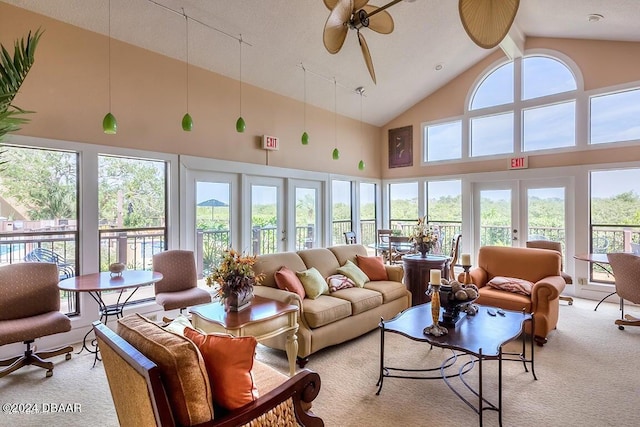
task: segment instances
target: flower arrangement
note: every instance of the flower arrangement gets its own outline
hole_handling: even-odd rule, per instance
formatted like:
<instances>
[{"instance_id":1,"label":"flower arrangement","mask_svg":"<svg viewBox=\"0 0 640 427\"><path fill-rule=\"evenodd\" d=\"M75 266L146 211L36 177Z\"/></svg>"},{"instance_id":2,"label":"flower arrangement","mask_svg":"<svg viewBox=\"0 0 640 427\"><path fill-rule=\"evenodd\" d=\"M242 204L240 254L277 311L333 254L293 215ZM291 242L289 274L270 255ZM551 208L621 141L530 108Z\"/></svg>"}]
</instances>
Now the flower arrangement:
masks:
<instances>
[{"instance_id":1,"label":"flower arrangement","mask_svg":"<svg viewBox=\"0 0 640 427\"><path fill-rule=\"evenodd\" d=\"M211 286L218 285L217 295L220 299L223 302L232 295L253 294L253 286L262 282L264 274L256 275L252 267L256 261L256 257L242 254L233 249L224 250L224 255L221 263L206 279L206 285Z\"/></svg>"},{"instance_id":2,"label":"flower arrangement","mask_svg":"<svg viewBox=\"0 0 640 427\"><path fill-rule=\"evenodd\" d=\"M437 230L434 226L427 223L426 216L418 219L417 225L412 230L409 236L410 240L416 244L420 252L428 252L438 243L438 234Z\"/></svg>"}]
</instances>

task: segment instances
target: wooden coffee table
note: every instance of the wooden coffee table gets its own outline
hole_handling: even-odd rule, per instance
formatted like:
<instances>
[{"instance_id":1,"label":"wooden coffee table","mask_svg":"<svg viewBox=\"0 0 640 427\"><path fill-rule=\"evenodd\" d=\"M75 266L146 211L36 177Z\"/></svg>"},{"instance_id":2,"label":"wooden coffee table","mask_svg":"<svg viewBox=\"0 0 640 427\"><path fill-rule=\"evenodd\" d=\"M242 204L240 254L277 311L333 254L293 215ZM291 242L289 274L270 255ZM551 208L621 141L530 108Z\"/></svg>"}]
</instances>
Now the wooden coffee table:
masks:
<instances>
[{"instance_id":1,"label":"wooden coffee table","mask_svg":"<svg viewBox=\"0 0 640 427\"><path fill-rule=\"evenodd\" d=\"M529 371L527 364L531 365L532 376L536 379L533 354L534 346L532 334L530 336L530 357L526 358L526 341L523 333L521 353L505 353L502 349L503 345L517 338L522 332L526 321L532 321L531 330L534 331L533 318L529 313L504 310L502 315L489 316L488 311L498 312L496 307L479 306L478 312L475 316L463 315L453 328L448 327L448 334L438 337L426 334L422 331L427 327L432 325L431 304L427 303L409 308L388 321L381 321L379 326L381 333L380 366L377 395L381 392L384 378L435 379L442 379L455 394L479 415L480 426L483 426L483 411L488 410L497 411L500 426L502 423L502 363L505 359L523 362L525 371ZM384 339L387 332L399 334L413 340L427 343L433 346L450 349L453 353L438 366L422 369L397 368L384 366ZM490 403L483 395L483 363L487 360L498 360L498 399L497 404ZM469 401L453 386L451 378L459 377L466 388L472 391L479 398L476 403ZM476 362L478 366L478 389L474 391L462 376L474 368ZM454 366L458 366L457 372Z\"/></svg>"},{"instance_id":2,"label":"wooden coffee table","mask_svg":"<svg viewBox=\"0 0 640 427\"><path fill-rule=\"evenodd\" d=\"M226 312L224 306L219 302L215 302L196 306L190 309L193 326L206 332L224 332L238 337L249 336L254 336L258 342L275 337L282 334L286 334L286 352L290 369L290 376L295 375L295 363L298 350L297 334L298 326L297 319L298 307L255 295L249 306L238 312Z\"/></svg>"}]
</instances>

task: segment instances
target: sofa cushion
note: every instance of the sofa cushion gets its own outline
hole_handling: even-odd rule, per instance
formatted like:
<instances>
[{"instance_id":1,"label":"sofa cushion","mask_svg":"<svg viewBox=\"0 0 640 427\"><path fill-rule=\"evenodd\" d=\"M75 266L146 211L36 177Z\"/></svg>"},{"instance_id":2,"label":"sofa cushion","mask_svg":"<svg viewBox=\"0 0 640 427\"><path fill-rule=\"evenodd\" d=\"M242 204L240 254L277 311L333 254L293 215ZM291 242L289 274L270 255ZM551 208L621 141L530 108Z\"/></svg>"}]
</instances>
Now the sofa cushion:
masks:
<instances>
[{"instance_id":1,"label":"sofa cushion","mask_svg":"<svg viewBox=\"0 0 640 427\"><path fill-rule=\"evenodd\" d=\"M315 299L324 294L329 294L329 288L326 281L315 267L312 267L307 270L296 272L297 277L299 278L304 288L306 296L311 299Z\"/></svg>"},{"instance_id":2,"label":"sofa cushion","mask_svg":"<svg viewBox=\"0 0 640 427\"><path fill-rule=\"evenodd\" d=\"M382 295L384 304L397 299L402 298L407 296L407 288L403 283L394 281L370 281L365 284L364 288L372 290L377 292Z\"/></svg>"},{"instance_id":3,"label":"sofa cushion","mask_svg":"<svg viewBox=\"0 0 640 427\"><path fill-rule=\"evenodd\" d=\"M332 293L332 296L350 301L352 315L356 315L382 305L383 301L382 294L373 290L355 287L357 288L349 288L340 290Z\"/></svg>"},{"instance_id":4,"label":"sofa cushion","mask_svg":"<svg viewBox=\"0 0 640 427\"><path fill-rule=\"evenodd\" d=\"M234 337L230 335L213 333L205 334L187 327L184 331L186 337L192 340L198 347L204 359L213 393L213 403L227 410L234 410L257 399L259 394L252 374L255 350L257 343L256 338L251 336L243 337Z\"/></svg>"},{"instance_id":5,"label":"sofa cushion","mask_svg":"<svg viewBox=\"0 0 640 427\"><path fill-rule=\"evenodd\" d=\"M388 280L388 276L382 256L361 256L357 255L356 258L358 267L368 276L371 281Z\"/></svg>"},{"instance_id":6,"label":"sofa cushion","mask_svg":"<svg viewBox=\"0 0 640 427\"><path fill-rule=\"evenodd\" d=\"M359 244L351 244L349 245L341 245L333 246L328 248L334 255L337 259L340 266L345 264L344 263L348 260L356 262L356 256L368 256L367 248L363 245Z\"/></svg>"},{"instance_id":7,"label":"sofa cushion","mask_svg":"<svg viewBox=\"0 0 640 427\"><path fill-rule=\"evenodd\" d=\"M304 287L302 283L294 271L283 265L279 270L275 272L275 281L279 289L288 290L286 291L297 293L301 299L305 299L306 293Z\"/></svg>"},{"instance_id":8,"label":"sofa cushion","mask_svg":"<svg viewBox=\"0 0 640 427\"><path fill-rule=\"evenodd\" d=\"M186 426L194 425L208 421L214 418L211 389L204 361L199 351L191 340L168 331L136 313L124 317L118 320L117 327L117 333L145 356L158 365L162 374L162 378L172 410L179 424Z\"/></svg>"},{"instance_id":9,"label":"sofa cushion","mask_svg":"<svg viewBox=\"0 0 640 427\"><path fill-rule=\"evenodd\" d=\"M296 252L304 262L305 266L304 269L315 267L324 278L337 273L337 270L340 266L334 254L328 248L315 248L311 249L307 249Z\"/></svg>"},{"instance_id":10,"label":"sofa cushion","mask_svg":"<svg viewBox=\"0 0 640 427\"><path fill-rule=\"evenodd\" d=\"M352 280L345 276L341 274L336 274L328 277L327 282L329 286L329 289L331 293L335 292L341 289L351 288L357 286Z\"/></svg>"},{"instance_id":11,"label":"sofa cushion","mask_svg":"<svg viewBox=\"0 0 640 427\"><path fill-rule=\"evenodd\" d=\"M534 284L532 282L522 279L510 277L498 276L494 276L491 280L487 282L487 286L493 287L493 288L505 291L517 293L528 296L530 295Z\"/></svg>"},{"instance_id":12,"label":"sofa cushion","mask_svg":"<svg viewBox=\"0 0 640 427\"><path fill-rule=\"evenodd\" d=\"M303 301L303 307L302 314L310 328L317 328L348 317L352 314L350 302L344 299L336 298L332 296L322 295L314 300L307 298Z\"/></svg>"},{"instance_id":13,"label":"sofa cushion","mask_svg":"<svg viewBox=\"0 0 640 427\"><path fill-rule=\"evenodd\" d=\"M503 308L504 309L516 311L521 311L524 309L526 313L531 313L532 309L531 297L520 294L500 290L487 286L486 286L479 289L479 297L476 301L477 304Z\"/></svg>"},{"instance_id":14,"label":"sofa cushion","mask_svg":"<svg viewBox=\"0 0 640 427\"><path fill-rule=\"evenodd\" d=\"M184 330L187 326L193 328L193 326L187 317L181 314L175 318L168 324L164 326L164 329L177 334L184 336Z\"/></svg>"},{"instance_id":15,"label":"sofa cushion","mask_svg":"<svg viewBox=\"0 0 640 427\"><path fill-rule=\"evenodd\" d=\"M365 283L369 282L369 277L353 262L348 260L343 266L337 269L338 273L342 274L353 280L357 287L364 287Z\"/></svg>"},{"instance_id":16,"label":"sofa cushion","mask_svg":"<svg viewBox=\"0 0 640 427\"><path fill-rule=\"evenodd\" d=\"M258 256L252 268L256 274L265 274L264 278L260 285L277 288L277 285L275 281L275 272L279 270L283 265L294 271L301 271L308 268L300 257L294 252L280 252L282 253L266 254Z\"/></svg>"}]
</instances>

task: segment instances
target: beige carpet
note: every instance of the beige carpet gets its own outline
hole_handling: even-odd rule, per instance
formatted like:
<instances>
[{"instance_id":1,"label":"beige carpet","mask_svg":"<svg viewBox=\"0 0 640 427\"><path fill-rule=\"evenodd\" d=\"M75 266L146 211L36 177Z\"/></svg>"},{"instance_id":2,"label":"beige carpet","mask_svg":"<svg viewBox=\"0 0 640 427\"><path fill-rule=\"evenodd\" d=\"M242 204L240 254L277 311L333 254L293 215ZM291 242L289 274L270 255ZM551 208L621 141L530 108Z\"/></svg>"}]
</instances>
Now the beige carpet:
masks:
<instances>
[{"instance_id":1,"label":"beige carpet","mask_svg":"<svg viewBox=\"0 0 640 427\"><path fill-rule=\"evenodd\" d=\"M625 426L638 425L638 403L640 399L640 373L636 363L640 341L640 328L629 327L621 332L612 322L618 315L617 304L604 304L594 313L594 301L576 300L573 306L561 305L560 324L543 348L536 347L536 365L537 381L524 371L521 363L505 362L503 378L503 426ZM376 396L379 360L379 332L375 331L349 343L313 355L308 367L319 372L322 380L321 392L314 404L315 412L324 419L326 426L478 426L478 416L453 394L441 380L386 379L381 394ZM53 377L46 379L42 370L32 367L24 368L0 380L0 403L33 404L64 404L68 410L80 405L80 411L65 413L31 414L0 414L0 425L27 426L59 425L64 426L118 426L105 376L101 365L91 368L93 358L85 352L67 361L58 357ZM387 365L413 367L438 364L446 352L393 334L387 334L385 354ZM284 353L259 346L258 358L286 373L288 369ZM497 363L485 363L485 395L495 401L495 375ZM485 426L498 426L496 413L485 412ZM473 384L476 377L475 371L469 374Z\"/></svg>"}]
</instances>

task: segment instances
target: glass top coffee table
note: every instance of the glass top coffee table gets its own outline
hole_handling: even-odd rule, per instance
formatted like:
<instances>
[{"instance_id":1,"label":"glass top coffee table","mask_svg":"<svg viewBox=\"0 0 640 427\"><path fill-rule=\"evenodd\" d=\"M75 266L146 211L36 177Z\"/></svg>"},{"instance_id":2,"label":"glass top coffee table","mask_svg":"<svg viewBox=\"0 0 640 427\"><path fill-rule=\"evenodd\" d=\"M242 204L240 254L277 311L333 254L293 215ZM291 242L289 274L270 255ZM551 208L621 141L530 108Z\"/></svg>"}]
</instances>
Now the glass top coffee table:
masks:
<instances>
[{"instance_id":1,"label":"glass top coffee table","mask_svg":"<svg viewBox=\"0 0 640 427\"><path fill-rule=\"evenodd\" d=\"M483 423L483 414L485 410L497 411L499 423L502 426L502 362L506 360L519 361L523 363L525 371L529 371L527 364L530 364L533 377L537 379L534 368L534 349L533 336L529 335L530 358L526 357L526 339L523 333L525 321L532 321L531 330L534 330L533 317L527 313L504 310L499 314L497 308L480 306L477 314L472 316L463 314L454 328L448 326L448 334L438 337L426 334L422 331L427 327L432 325L431 304L427 303L409 308L388 321L382 320L379 325L381 333L380 346L380 366L377 396L381 392L384 378L429 379L442 379L455 394L479 415L480 427ZM451 350L451 355L438 366L423 369L388 367L384 361L384 342L386 333L395 333L416 341ZM483 396L483 361L496 360L498 364L498 378L497 403L492 403ZM503 352L503 346L522 334L522 349L520 353L511 353ZM479 398L476 403L472 402L457 390L452 381L456 377L460 379L460 383ZM472 370L477 362L478 368L478 384L476 390L464 379L464 375Z\"/></svg>"}]
</instances>

